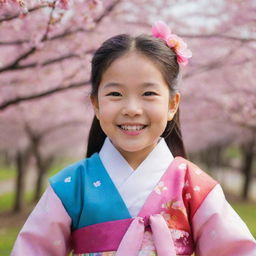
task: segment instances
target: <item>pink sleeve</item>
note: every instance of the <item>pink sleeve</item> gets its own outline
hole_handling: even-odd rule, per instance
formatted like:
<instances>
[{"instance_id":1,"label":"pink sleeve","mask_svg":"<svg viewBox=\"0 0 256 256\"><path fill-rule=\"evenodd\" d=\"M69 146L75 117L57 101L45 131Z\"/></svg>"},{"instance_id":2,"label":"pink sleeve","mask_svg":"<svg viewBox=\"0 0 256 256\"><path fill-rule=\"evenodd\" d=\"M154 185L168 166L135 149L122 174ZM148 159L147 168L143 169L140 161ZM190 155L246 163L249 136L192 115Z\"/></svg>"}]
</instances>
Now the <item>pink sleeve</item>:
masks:
<instances>
[{"instance_id":1,"label":"pink sleeve","mask_svg":"<svg viewBox=\"0 0 256 256\"><path fill-rule=\"evenodd\" d=\"M60 200L55 193L51 187L49 186L34 209L21 230L14 245L13 250L10 256L22 256L26 255L33 256L44 256L48 255L55 256L63 256L68 254L69 248L70 231L71 219L65 210Z\"/></svg>"},{"instance_id":2,"label":"pink sleeve","mask_svg":"<svg viewBox=\"0 0 256 256\"><path fill-rule=\"evenodd\" d=\"M223 192L220 185L216 185L204 200L196 212L192 220L194 236L196 247L196 256L202 256L256 256L256 242L245 224L225 199Z\"/></svg>"}]
</instances>

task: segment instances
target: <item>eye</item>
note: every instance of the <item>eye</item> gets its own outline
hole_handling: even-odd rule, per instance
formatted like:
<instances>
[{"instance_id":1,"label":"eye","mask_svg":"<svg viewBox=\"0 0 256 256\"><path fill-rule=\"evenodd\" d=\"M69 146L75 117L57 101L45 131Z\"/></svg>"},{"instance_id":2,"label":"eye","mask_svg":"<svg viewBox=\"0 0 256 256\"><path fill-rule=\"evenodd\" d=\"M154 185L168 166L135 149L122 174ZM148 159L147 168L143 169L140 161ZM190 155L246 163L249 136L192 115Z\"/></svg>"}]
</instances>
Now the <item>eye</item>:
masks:
<instances>
[{"instance_id":1,"label":"eye","mask_svg":"<svg viewBox=\"0 0 256 256\"><path fill-rule=\"evenodd\" d=\"M157 93L152 91L147 91L146 93L145 91L143 95L146 96L152 96L157 95Z\"/></svg>"},{"instance_id":2,"label":"eye","mask_svg":"<svg viewBox=\"0 0 256 256\"><path fill-rule=\"evenodd\" d=\"M114 97L118 96L122 96L121 93L117 92L113 91L115 92L111 92L106 95L109 96L116 96Z\"/></svg>"}]
</instances>

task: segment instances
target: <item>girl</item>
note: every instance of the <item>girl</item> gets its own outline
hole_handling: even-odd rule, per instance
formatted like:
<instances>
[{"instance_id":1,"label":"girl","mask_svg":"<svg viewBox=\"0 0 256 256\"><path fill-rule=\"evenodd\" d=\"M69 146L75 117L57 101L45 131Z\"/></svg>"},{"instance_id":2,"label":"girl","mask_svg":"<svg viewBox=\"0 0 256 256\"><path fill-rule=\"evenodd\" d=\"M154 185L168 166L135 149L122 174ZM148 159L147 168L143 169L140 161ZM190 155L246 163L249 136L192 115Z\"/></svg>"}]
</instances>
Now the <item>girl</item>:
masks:
<instances>
[{"instance_id":1,"label":"girl","mask_svg":"<svg viewBox=\"0 0 256 256\"><path fill-rule=\"evenodd\" d=\"M50 185L33 211L19 234L12 253L13 256L49 256L66 255L72 250L75 255L154 256L192 255L194 251L197 256L256 256L256 242L243 222L226 201L220 185L195 165L186 159L179 123L179 109L180 95L177 89L179 76L180 64L186 64L191 55L182 39L173 34L163 22L157 22L153 27L152 36L143 35L136 37L120 35L107 39L93 56L91 77L92 85L91 99L96 115L93 121L89 136L87 158L69 166L50 179Z\"/></svg>"}]
</instances>

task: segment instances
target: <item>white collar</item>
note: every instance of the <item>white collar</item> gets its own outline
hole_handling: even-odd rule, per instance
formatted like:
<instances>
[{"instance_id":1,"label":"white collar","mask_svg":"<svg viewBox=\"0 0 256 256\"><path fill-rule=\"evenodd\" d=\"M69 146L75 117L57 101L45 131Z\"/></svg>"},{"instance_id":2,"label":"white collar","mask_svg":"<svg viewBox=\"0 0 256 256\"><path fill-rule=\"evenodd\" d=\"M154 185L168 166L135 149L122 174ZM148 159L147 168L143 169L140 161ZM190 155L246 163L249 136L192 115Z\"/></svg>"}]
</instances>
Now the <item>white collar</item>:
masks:
<instances>
[{"instance_id":1,"label":"white collar","mask_svg":"<svg viewBox=\"0 0 256 256\"><path fill-rule=\"evenodd\" d=\"M99 153L100 158L102 162L113 182L117 188L125 203L132 216L136 216L141 208L150 192L151 192L166 170L173 160L173 156L168 147L164 139L162 137L158 143L155 147L149 154L143 162L139 165L135 171L132 168L118 150L114 146L107 137Z\"/></svg>"},{"instance_id":2,"label":"white collar","mask_svg":"<svg viewBox=\"0 0 256 256\"><path fill-rule=\"evenodd\" d=\"M123 184L124 181L130 176L133 171L132 167L130 166L126 160L111 142L109 138L107 136L102 147L99 153L100 158L105 168L113 181L117 188L119 187L119 184Z\"/></svg>"},{"instance_id":3,"label":"white collar","mask_svg":"<svg viewBox=\"0 0 256 256\"><path fill-rule=\"evenodd\" d=\"M122 184L124 180L128 177L135 171L138 172L139 170L146 169L154 170L159 169L166 169L172 161L174 157L173 156L164 139L165 138L160 138L156 146L155 147L138 167L134 170L133 169L119 151L117 150L108 137L107 136L99 153L100 158L109 174L111 178L115 181L114 183L119 186L120 182Z\"/></svg>"}]
</instances>

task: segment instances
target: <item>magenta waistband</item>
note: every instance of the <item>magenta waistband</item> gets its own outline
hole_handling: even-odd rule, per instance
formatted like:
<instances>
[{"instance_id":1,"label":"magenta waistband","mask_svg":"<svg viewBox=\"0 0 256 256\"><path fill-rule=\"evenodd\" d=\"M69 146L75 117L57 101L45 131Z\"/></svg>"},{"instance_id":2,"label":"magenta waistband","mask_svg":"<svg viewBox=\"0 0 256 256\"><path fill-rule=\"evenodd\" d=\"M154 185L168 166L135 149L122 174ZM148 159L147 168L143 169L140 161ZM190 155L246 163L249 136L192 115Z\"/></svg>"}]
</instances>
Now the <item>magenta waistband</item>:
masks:
<instances>
[{"instance_id":1,"label":"magenta waistband","mask_svg":"<svg viewBox=\"0 0 256 256\"><path fill-rule=\"evenodd\" d=\"M73 232L71 236L73 248L74 248L74 253L78 254L79 253L101 252L110 251L116 251L122 239L128 228L133 220L131 217L130 219L116 220L92 225L81 228Z\"/></svg>"},{"instance_id":2,"label":"magenta waistband","mask_svg":"<svg viewBox=\"0 0 256 256\"><path fill-rule=\"evenodd\" d=\"M194 248L192 237L184 234L177 238L177 234L172 234L165 222L165 227L163 227L163 218L157 214L150 217L153 218L159 217L149 225L149 217L140 217L118 220L95 224L78 229L71 234L72 244L75 254L92 253L112 251L120 251L120 245L125 244L126 247L124 251L128 250L130 244L132 246L138 242L137 250L140 246L142 241L142 234L146 230L152 230L155 244L158 248L158 251L160 251L169 244L173 244L172 247L176 249L176 254L171 253L171 255L192 255ZM168 235L164 235L164 231L171 235L168 239ZM143 223L144 228L141 228L140 223ZM121 255L124 256L123 249ZM133 227L132 223L137 225ZM161 253L157 252L159 255L163 255ZM153 224L153 230L151 229ZM179 232L178 230L173 232Z\"/></svg>"}]
</instances>

